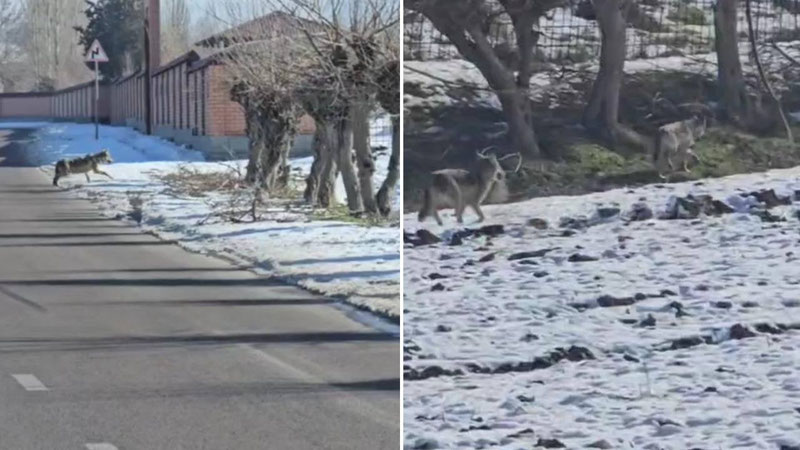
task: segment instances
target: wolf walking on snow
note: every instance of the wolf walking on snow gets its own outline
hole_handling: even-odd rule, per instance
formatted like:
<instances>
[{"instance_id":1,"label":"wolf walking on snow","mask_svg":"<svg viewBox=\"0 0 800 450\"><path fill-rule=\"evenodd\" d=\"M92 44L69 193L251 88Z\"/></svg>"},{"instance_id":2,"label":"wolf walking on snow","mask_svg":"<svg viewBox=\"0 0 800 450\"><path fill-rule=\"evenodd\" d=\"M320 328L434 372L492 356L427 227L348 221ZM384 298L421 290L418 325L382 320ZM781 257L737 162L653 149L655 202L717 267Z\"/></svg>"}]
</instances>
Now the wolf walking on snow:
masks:
<instances>
[{"instance_id":1,"label":"wolf walking on snow","mask_svg":"<svg viewBox=\"0 0 800 450\"><path fill-rule=\"evenodd\" d=\"M467 206L471 207L479 217L479 221L483 221L485 217L480 208L480 204L484 201L497 183L503 181L506 176L506 172L499 162L512 157L520 158L514 172L518 172L522 163L521 154L510 154L498 159L494 154L485 154L487 149L477 152L478 162L475 168L471 170L459 169L445 169L433 172L433 179L431 185L424 192L424 202L418 216L420 223L432 215L439 225L443 224L437 210L449 207L454 207L458 223L463 223L463 214Z\"/></svg>"},{"instance_id":2,"label":"wolf walking on snow","mask_svg":"<svg viewBox=\"0 0 800 450\"><path fill-rule=\"evenodd\" d=\"M109 164L113 162L110 153L107 148L98 153L71 160L65 159L60 160L56 163L55 170L55 175L53 181L53 186L58 186L58 180L62 177L72 174L78 174L82 173L86 175L87 183L91 181L89 177L89 172L92 172L104 175L113 180L113 177L99 168L99 164Z\"/></svg>"}]
</instances>

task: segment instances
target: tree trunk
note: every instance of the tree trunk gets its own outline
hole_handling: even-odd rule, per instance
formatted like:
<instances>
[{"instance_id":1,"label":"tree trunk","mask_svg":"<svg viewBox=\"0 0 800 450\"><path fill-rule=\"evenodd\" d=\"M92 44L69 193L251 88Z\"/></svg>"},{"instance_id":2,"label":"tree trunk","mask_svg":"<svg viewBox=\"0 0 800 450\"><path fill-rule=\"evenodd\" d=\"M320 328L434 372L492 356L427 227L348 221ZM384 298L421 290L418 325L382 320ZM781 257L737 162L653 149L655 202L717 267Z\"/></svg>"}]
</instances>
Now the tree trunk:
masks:
<instances>
[{"instance_id":1,"label":"tree trunk","mask_svg":"<svg viewBox=\"0 0 800 450\"><path fill-rule=\"evenodd\" d=\"M619 111L620 93L623 81L626 52L627 11L632 4L630 0L593 0L598 22L601 32L601 44L600 67L583 116L583 123L585 127L613 145L628 144L650 149L649 140L619 122Z\"/></svg>"},{"instance_id":2,"label":"tree trunk","mask_svg":"<svg viewBox=\"0 0 800 450\"><path fill-rule=\"evenodd\" d=\"M714 17L715 25L715 46L718 62L718 81L721 111L728 120L740 126L747 128L752 124L753 105L747 94L745 81L740 60L737 26L737 16L738 0L719 0L716 5Z\"/></svg>"},{"instance_id":3,"label":"tree trunk","mask_svg":"<svg viewBox=\"0 0 800 450\"><path fill-rule=\"evenodd\" d=\"M599 72L593 86L583 118L584 125L588 128L609 135L609 131L619 122L619 95L623 79L626 47L626 21L620 8L621 0L594 0L594 5L601 32L602 40Z\"/></svg>"},{"instance_id":4,"label":"tree trunk","mask_svg":"<svg viewBox=\"0 0 800 450\"><path fill-rule=\"evenodd\" d=\"M247 170L245 178L248 183L252 183L257 181L257 174L259 170L259 165L266 151L263 137L264 135L263 125L258 111L246 105L245 110L245 116L246 132L248 139L248 161Z\"/></svg>"},{"instance_id":5,"label":"tree trunk","mask_svg":"<svg viewBox=\"0 0 800 450\"><path fill-rule=\"evenodd\" d=\"M291 177L291 168L289 162L289 156L294 145L294 141L296 130L294 130L287 141L281 154L278 169L277 188L280 189L287 188Z\"/></svg>"},{"instance_id":6,"label":"tree trunk","mask_svg":"<svg viewBox=\"0 0 800 450\"><path fill-rule=\"evenodd\" d=\"M318 193L316 201L317 205L326 208L328 208L337 203L335 188L338 171L336 151L337 147L333 146L335 139L336 132L334 124L329 122L324 122L316 124L320 130L320 135L321 143L320 147L321 151L320 157L318 185L317 189Z\"/></svg>"},{"instance_id":7,"label":"tree trunk","mask_svg":"<svg viewBox=\"0 0 800 450\"><path fill-rule=\"evenodd\" d=\"M261 111L249 114L248 120L248 129L251 140L250 152L246 178L248 182L259 186L268 193L273 193L280 185L280 180L287 158L287 153L295 131L293 114L286 111Z\"/></svg>"},{"instance_id":8,"label":"tree trunk","mask_svg":"<svg viewBox=\"0 0 800 450\"><path fill-rule=\"evenodd\" d=\"M370 115L372 107L372 99L369 95L364 97L355 102L351 111L351 120L353 131L353 147L355 151L358 171L358 181L360 188L360 195L363 202L364 209L367 213L376 214L378 210L374 195L373 183L372 179L375 172L375 165L372 153L370 138Z\"/></svg>"},{"instance_id":9,"label":"tree trunk","mask_svg":"<svg viewBox=\"0 0 800 450\"><path fill-rule=\"evenodd\" d=\"M392 147L387 176L377 194L377 202L380 213L384 216L388 216L391 211L391 206L394 195L396 185L399 179L400 171L400 127L399 116L392 116Z\"/></svg>"},{"instance_id":10,"label":"tree trunk","mask_svg":"<svg viewBox=\"0 0 800 450\"><path fill-rule=\"evenodd\" d=\"M529 87L532 66L521 67L516 76L514 70L503 63L497 54L480 21L470 21L465 28L460 24L455 24L452 19L450 7L437 7L435 2L421 2L414 7L428 18L440 32L446 35L464 57L478 68L499 100L509 127L510 138L514 149L527 158L534 159L540 157L540 150L533 126ZM526 17L515 17L515 28L526 29L518 32L518 36L524 36L522 40L518 39L518 52L521 60L529 64L535 41L533 37L533 25L536 16L529 11L518 13Z\"/></svg>"},{"instance_id":11,"label":"tree trunk","mask_svg":"<svg viewBox=\"0 0 800 450\"><path fill-rule=\"evenodd\" d=\"M321 176L323 164L323 156L324 152L322 134L324 130L317 124L314 135L312 147L314 152L314 157L309 175L306 180L306 188L304 194L304 198L307 204L316 205L318 201L319 189L321 182Z\"/></svg>"},{"instance_id":12,"label":"tree trunk","mask_svg":"<svg viewBox=\"0 0 800 450\"><path fill-rule=\"evenodd\" d=\"M756 42L755 29L754 31L751 3L751 0L746 0L746 15L748 26L748 33L752 54L755 61L762 84L772 100L782 123L787 136L787 140L791 143L794 143L793 133L787 117L784 111L780 101L771 85L763 67Z\"/></svg>"},{"instance_id":13,"label":"tree trunk","mask_svg":"<svg viewBox=\"0 0 800 450\"><path fill-rule=\"evenodd\" d=\"M510 92L504 91L498 91L497 95L501 105L508 124L512 147L523 155L533 158L540 156L540 151L534 130L532 120L532 106L527 91L522 91L515 88Z\"/></svg>"},{"instance_id":14,"label":"tree trunk","mask_svg":"<svg viewBox=\"0 0 800 450\"><path fill-rule=\"evenodd\" d=\"M353 144L353 128L352 121L346 116L336 121L334 132L330 148L335 149L339 171L341 173L347 199L347 203L349 212L357 214L363 212L363 203L359 186L359 181L354 163Z\"/></svg>"}]
</instances>

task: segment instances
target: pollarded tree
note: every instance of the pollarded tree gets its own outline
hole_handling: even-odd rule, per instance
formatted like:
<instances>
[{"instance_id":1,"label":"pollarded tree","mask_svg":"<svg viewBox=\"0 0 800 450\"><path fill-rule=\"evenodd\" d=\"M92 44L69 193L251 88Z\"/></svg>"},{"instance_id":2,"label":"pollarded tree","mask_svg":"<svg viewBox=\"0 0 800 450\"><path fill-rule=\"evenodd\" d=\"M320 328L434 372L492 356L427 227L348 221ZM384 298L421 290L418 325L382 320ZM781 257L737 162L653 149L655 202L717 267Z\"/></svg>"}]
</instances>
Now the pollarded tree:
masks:
<instances>
[{"instance_id":1,"label":"pollarded tree","mask_svg":"<svg viewBox=\"0 0 800 450\"><path fill-rule=\"evenodd\" d=\"M231 32L229 38L239 42L216 55L223 60L231 79L231 97L244 108L249 145L249 159L246 178L248 182L271 194L284 186L288 180L288 157L293 141L301 111L295 96L298 86L304 82L308 48L293 35L273 32L278 20L273 17L251 25L248 29ZM293 19L281 16L280 21Z\"/></svg>"},{"instance_id":2,"label":"pollarded tree","mask_svg":"<svg viewBox=\"0 0 800 450\"><path fill-rule=\"evenodd\" d=\"M358 178L353 159L353 137L352 104L346 90L348 72L346 68L351 64L351 57L343 45L336 43L324 44L320 37L308 38L318 40L314 45L318 52L307 72L310 76L306 77L296 91L296 96L306 113L314 119L315 123L318 147L315 151L316 163L308 180L313 201L317 206L330 207L334 202L334 183L337 173L341 174L346 193L348 209L352 213L361 213L363 205Z\"/></svg>"},{"instance_id":3,"label":"pollarded tree","mask_svg":"<svg viewBox=\"0 0 800 450\"><path fill-rule=\"evenodd\" d=\"M298 22L310 47L315 49L308 73L313 75L305 79L307 86L301 89L301 101L305 109L315 120L318 129L320 163L314 166L307 191L310 195L318 186L322 195L319 203L326 203L327 181L334 162L344 182L350 213L378 213L378 207L372 182L375 169L369 138L369 121L371 112L375 109L380 88L379 78L390 60L397 59L399 36L399 2L395 0L285 0L293 6L291 13L308 20ZM322 28L310 29L309 24L322 23ZM355 149L355 167L352 153Z\"/></svg>"},{"instance_id":4,"label":"pollarded tree","mask_svg":"<svg viewBox=\"0 0 800 450\"><path fill-rule=\"evenodd\" d=\"M268 193L272 193L287 186L289 174L288 158L296 131L299 110L292 99L273 89L264 89L243 81L231 87L232 99L238 102L244 109L249 146L249 155L246 176L246 182L259 187Z\"/></svg>"},{"instance_id":5,"label":"pollarded tree","mask_svg":"<svg viewBox=\"0 0 800 450\"><path fill-rule=\"evenodd\" d=\"M512 144L516 151L529 158L539 157L540 151L533 125L533 113L529 94L531 78L533 74L533 55L539 35L537 28L539 21L548 11L566 4L566 0L406 0L404 6L423 15L458 49L459 53L479 69L498 98L509 126ZM499 22L503 20L510 21L514 29L513 58L501 57L510 44L502 45L492 42L489 31Z\"/></svg>"}]
</instances>

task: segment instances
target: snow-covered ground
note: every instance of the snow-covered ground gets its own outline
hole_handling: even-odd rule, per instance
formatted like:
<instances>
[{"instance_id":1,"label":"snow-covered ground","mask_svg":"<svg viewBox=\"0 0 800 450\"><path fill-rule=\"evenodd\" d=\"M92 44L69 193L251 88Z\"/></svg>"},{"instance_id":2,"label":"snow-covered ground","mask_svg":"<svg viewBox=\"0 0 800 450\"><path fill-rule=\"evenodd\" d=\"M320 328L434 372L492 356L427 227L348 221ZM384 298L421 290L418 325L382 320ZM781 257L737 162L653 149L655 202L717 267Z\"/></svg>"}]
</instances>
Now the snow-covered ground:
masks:
<instances>
[{"instance_id":1,"label":"snow-covered ground","mask_svg":"<svg viewBox=\"0 0 800 450\"><path fill-rule=\"evenodd\" d=\"M800 187L800 167L691 183L617 190L581 196L540 198L521 203L483 207L488 220L478 225L468 211L466 228L502 223L505 231L495 237L466 237L461 245L447 244L458 228L451 211L445 213L443 228L430 221L420 225L414 215L405 215L405 231L412 234L422 227L445 239L443 243L406 249L404 253L404 431L406 448L526 448L562 444L567 448L704 449L781 449L800 445L800 248L798 203L769 210L787 221L772 223L744 211L749 202L738 194L766 189L794 198ZM739 212L694 220L660 220L626 221L625 214L641 201L658 213L676 196L707 193L734 206ZM567 231L559 226L562 217L593 219L600 207L619 208L622 213L583 229ZM534 217L550 223L546 230L531 225Z\"/></svg>"},{"instance_id":2,"label":"snow-covered ground","mask_svg":"<svg viewBox=\"0 0 800 450\"><path fill-rule=\"evenodd\" d=\"M179 170L221 172L244 167L245 161L221 162L202 162L202 155L158 138L144 135L124 127L101 127L101 141L94 141L93 125L39 123L28 128L37 128L32 145L46 173L52 174L52 163L61 158L79 156L109 148L115 163L102 168L115 178L111 180L95 174L89 184L81 174L63 178L60 184L74 195L92 200L108 216L127 216L132 210L130 199L138 197L144 200L142 228L194 251L228 257L267 276L275 276L323 294L340 297L352 305L398 320L400 281L399 231L397 225L369 226L348 222L321 219L300 205L287 206L286 202L263 212L265 220L253 223L236 223L210 218L215 203L226 201L223 193L199 197L177 192L162 181L162 176ZM380 185L387 171L390 150L381 150L377 156L376 186ZM310 169L311 157L291 160L295 176L300 177ZM18 128L26 124L0 123L2 128ZM341 184L337 188L339 199L345 198ZM375 136L376 141L382 141L385 136ZM397 195L395 209L400 200Z\"/></svg>"},{"instance_id":3,"label":"snow-covered ground","mask_svg":"<svg viewBox=\"0 0 800 450\"><path fill-rule=\"evenodd\" d=\"M29 156L32 161L39 164L49 164L63 158L75 158L107 148L111 150L115 162L130 163L161 161L202 161L203 157L199 152L190 150L161 139L144 135L131 128L100 126L99 140L94 140L95 126L90 124L32 122L0 122L0 128L35 129Z\"/></svg>"}]
</instances>

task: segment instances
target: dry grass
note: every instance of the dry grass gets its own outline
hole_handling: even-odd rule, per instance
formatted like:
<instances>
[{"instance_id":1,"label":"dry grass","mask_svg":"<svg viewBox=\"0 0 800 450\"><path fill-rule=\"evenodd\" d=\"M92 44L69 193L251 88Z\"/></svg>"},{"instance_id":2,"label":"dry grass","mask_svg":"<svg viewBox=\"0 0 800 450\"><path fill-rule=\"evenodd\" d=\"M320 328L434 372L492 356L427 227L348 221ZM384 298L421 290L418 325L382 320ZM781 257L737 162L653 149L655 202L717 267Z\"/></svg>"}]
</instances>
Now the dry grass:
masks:
<instances>
[{"instance_id":1,"label":"dry grass","mask_svg":"<svg viewBox=\"0 0 800 450\"><path fill-rule=\"evenodd\" d=\"M212 192L229 192L234 191L243 187L243 175L238 167L230 166L227 170L213 171L202 171L197 168L190 165L180 165L175 171L164 173L155 173L153 177L166 185L168 189L182 195L186 195L192 197L203 197Z\"/></svg>"}]
</instances>

